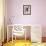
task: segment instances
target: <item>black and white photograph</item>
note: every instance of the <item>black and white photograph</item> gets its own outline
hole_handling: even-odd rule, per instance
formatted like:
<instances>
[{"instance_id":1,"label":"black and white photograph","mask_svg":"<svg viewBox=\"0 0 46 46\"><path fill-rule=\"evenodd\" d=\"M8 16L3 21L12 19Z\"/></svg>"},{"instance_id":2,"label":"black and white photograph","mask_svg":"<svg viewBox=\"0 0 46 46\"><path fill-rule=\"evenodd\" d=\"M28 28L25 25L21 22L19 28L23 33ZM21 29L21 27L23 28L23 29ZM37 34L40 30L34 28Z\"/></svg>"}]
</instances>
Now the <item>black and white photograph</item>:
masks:
<instances>
[{"instance_id":1,"label":"black and white photograph","mask_svg":"<svg viewBox=\"0 0 46 46\"><path fill-rule=\"evenodd\" d=\"M23 14L26 15L31 15L31 5L23 5Z\"/></svg>"}]
</instances>

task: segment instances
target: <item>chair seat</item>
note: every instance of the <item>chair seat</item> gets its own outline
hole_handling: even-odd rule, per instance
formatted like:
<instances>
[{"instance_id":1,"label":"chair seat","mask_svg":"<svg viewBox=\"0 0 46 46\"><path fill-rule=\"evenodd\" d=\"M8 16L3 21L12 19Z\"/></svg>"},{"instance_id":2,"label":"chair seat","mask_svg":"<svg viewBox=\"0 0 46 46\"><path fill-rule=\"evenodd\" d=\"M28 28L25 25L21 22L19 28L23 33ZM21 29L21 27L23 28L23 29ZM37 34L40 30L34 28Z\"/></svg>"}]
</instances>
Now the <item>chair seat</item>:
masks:
<instances>
[{"instance_id":1,"label":"chair seat","mask_svg":"<svg viewBox=\"0 0 46 46\"><path fill-rule=\"evenodd\" d=\"M24 35L24 31L13 31L13 35L20 36Z\"/></svg>"}]
</instances>

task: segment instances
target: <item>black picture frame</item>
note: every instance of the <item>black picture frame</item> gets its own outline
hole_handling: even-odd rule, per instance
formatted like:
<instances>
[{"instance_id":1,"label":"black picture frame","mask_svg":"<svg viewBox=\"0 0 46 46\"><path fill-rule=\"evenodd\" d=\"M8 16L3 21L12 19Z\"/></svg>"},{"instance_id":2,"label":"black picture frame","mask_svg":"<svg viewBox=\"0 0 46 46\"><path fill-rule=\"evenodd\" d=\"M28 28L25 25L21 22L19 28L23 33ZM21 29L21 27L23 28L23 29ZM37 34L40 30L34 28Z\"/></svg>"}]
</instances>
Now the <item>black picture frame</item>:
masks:
<instances>
[{"instance_id":1,"label":"black picture frame","mask_svg":"<svg viewBox=\"0 0 46 46\"><path fill-rule=\"evenodd\" d=\"M23 15L31 15L31 5L23 5Z\"/></svg>"}]
</instances>

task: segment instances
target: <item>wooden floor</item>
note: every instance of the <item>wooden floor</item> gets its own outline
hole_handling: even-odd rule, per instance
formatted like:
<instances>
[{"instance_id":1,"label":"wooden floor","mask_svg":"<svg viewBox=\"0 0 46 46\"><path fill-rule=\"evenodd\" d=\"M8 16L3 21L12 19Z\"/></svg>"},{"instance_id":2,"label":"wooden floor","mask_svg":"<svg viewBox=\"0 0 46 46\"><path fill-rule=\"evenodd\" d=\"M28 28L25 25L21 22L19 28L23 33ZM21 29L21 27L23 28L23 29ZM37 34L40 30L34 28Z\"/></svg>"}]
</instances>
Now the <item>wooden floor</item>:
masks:
<instances>
[{"instance_id":1,"label":"wooden floor","mask_svg":"<svg viewBox=\"0 0 46 46\"><path fill-rule=\"evenodd\" d=\"M29 41L20 40L16 40L16 41L11 42L13 41L11 41L3 45L4 46L31 46L31 42Z\"/></svg>"},{"instance_id":2,"label":"wooden floor","mask_svg":"<svg viewBox=\"0 0 46 46\"><path fill-rule=\"evenodd\" d=\"M30 41L18 40L14 41L16 40L12 41L14 42L11 41L7 43L6 43L2 46L46 46L46 43L31 43Z\"/></svg>"}]
</instances>

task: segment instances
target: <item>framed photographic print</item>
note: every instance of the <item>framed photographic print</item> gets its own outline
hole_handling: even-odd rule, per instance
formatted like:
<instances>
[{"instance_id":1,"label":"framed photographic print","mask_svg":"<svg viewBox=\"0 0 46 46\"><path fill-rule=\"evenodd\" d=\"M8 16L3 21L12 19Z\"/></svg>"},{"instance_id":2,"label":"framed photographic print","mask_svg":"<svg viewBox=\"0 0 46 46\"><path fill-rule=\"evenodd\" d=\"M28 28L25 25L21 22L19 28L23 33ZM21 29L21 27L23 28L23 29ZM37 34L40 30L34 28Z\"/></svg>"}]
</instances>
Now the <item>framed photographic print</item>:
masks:
<instances>
[{"instance_id":1,"label":"framed photographic print","mask_svg":"<svg viewBox=\"0 0 46 46\"><path fill-rule=\"evenodd\" d=\"M23 15L31 15L31 5L23 5Z\"/></svg>"}]
</instances>

